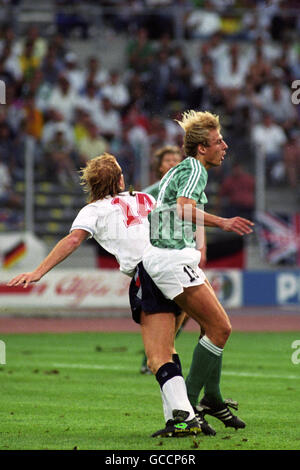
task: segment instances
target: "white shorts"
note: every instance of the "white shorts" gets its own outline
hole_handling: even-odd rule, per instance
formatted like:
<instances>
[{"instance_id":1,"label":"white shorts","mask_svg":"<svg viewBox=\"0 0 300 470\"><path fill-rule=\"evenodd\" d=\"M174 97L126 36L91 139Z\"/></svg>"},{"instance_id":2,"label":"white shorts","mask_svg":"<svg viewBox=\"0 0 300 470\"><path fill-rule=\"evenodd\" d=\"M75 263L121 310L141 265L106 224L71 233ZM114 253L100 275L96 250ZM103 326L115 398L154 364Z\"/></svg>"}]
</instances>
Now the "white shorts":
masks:
<instances>
[{"instance_id":1,"label":"white shorts","mask_svg":"<svg viewBox=\"0 0 300 470\"><path fill-rule=\"evenodd\" d=\"M152 279L162 292L168 299L173 299L178 295L182 293L185 288L191 287L203 284L206 278L204 272L198 267L201 255L200 251L192 248L185 248L181 250L157 248L151 245L144 253L143 260L143 264L145 269Z\"/></svg>"}]
</instances>

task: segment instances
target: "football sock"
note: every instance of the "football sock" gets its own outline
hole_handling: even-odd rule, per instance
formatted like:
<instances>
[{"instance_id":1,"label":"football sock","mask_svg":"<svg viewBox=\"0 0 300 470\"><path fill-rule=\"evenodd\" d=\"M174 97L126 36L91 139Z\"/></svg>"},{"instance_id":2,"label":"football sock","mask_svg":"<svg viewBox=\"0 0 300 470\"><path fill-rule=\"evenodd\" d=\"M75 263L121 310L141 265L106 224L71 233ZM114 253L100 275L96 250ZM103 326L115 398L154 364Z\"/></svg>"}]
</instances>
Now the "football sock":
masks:
<instances>
[{"instance_id":1,"label":"football sock","mask_svg":"<svg viewBox=\"0 0 300 470\"><path fill-rule=\"evenodd\" d=\"M223 349L218 347L212 343L206 335L199 340L194 350L192 361L188 375L186 380L187 392L190 403L194 406L198 405L199 395L201 390L204 385L208 385L209 392L214 396L216 401L220 400L215 382L217 380L219 385L219 383L221 372L222 357Z\"/></svg>"},{"instance_id":2,"label":"football sock","mask_svg":"<svg viewBox=\"0 0 300 470\"><path fill-rule=\"evenodd\" d=\"M180 359L178 354L176 353L177 354L173 354L172 357L173 362L176 364L181 374L182 374L182 368Z\"/></svg>"},{"instance_id":3,"label":"football sock","mask_svg":"<svg viewBox=\"0 0 300 470\"><path fill-rule=\"evenodd\" d=\"M218 406L219 404L224 403L222 395L220 389L220 385L222 365L222 354L219 360L215 365L212 370L208 378L206 383L204 385L204 397L210 404Z\"/></svg>"},{"instance_id":4,"label":"football sock","mask_svg":"<svg viewBox=\"0 0 300 470\"><path fill-rule=\"evenodd\" d=\"M167 401L161 389L160 389L163 406L163 409L165 421L166 422L169 420L173 419L172 410L168 405ZM180 359L178 354L173 354L172 357L173 362L176 364L180 372L181 374L182 372Z\"/></svg>"},{"instance_id":5,"label":"football sock","mask_svg":"<svg viewBox=\"0 0 300 470\"><path fill-rule=\"evenodd\" d=\"M172 418L169 413L175 409L187 411L189 414L188 420L189 420L195 417L193 409L188 399L185 382L183 377L177 366L174 362L168 362L159 368L156 374L156 378L160 386L162 394L165 417L166 421Z\"/></svg>"}]
</instances>

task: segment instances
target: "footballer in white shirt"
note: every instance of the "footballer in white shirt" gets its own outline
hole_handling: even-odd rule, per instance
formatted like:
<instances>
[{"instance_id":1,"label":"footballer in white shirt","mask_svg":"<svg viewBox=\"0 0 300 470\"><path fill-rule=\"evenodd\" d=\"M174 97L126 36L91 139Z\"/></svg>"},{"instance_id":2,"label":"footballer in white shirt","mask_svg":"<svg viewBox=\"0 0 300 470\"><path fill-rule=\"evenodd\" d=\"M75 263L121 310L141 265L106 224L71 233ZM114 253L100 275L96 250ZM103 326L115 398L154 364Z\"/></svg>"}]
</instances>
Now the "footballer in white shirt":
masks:
<instances>
[{"instance_id":1,"label":"footballer in white shirt","mask_svg":"<svg viewBox=\"0 0 300 470\"><path fill-rule=\"evenodd\" d=\"M140 324L145 349L149 365L160 386L166 427L154 433L152 437L175 437L185 435L194 435L200 433L215 434L205 419L196 418L194 410L188 399L179 358L174 347L175 332L178 325L177 320L181 315L181 311L175 302L166 298L154 283L143 267L142 260L144 251L150 244L148 215L155 203L155 199L150 195L140 192L132 193L124 192L125 184L121 168L113 155L105 153L88 161L86 165L81 171L81 183L88 194L88 204L81 209L71 227L70 233L59 241L48 255L34 271L20 274L8 282L8 286L28 285L41 279L44 275L74 252L84 240L92 237L118 260L121 271L132 277L129 292L130 302L134 321Z\"/></svg>"}]
</instances>

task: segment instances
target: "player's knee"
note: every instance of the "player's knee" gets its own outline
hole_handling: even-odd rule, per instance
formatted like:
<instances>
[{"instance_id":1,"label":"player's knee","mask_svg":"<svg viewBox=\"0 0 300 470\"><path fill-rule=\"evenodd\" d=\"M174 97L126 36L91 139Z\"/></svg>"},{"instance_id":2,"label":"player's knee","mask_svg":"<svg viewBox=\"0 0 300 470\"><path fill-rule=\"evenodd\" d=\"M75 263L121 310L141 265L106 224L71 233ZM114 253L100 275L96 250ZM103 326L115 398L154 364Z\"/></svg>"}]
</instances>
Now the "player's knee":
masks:
<instances>
[{"instance_id":1,"label":"player's knee","mask_svg":"<svg viewBox=\"0 0 300 470\"><path fill-rule=\"evenodd\" d=\"M219 347L224 348L225 345L231 333L231 327L230 322L225 321L212 328L207 330L206 334L212 341L215 345Z\"/></svg>"},{"instance_id":2,"label":"player's knee","mask_svg":"<svg viewBox=\"0 0 300 470\"><path fill-rule=\"evenodd\" d=\"M229 337L231 333L232 329L230 322L227 322L225 326L224 324L223 333L224 337L226 340L226 342Z\"/></svg>"},{"instance_id":3,"label":"player's knee","mask_svg":"<svg viewBox=\"0 0 300 470\"><path fill-rule=\"evenodd\" d=\"M230 335L232 330L231 325L229 321L225 322L224 322L221 327L219 333L219 341L221 345L222 343L222 347L224 347Z\"/></svg>"}]
</instances>

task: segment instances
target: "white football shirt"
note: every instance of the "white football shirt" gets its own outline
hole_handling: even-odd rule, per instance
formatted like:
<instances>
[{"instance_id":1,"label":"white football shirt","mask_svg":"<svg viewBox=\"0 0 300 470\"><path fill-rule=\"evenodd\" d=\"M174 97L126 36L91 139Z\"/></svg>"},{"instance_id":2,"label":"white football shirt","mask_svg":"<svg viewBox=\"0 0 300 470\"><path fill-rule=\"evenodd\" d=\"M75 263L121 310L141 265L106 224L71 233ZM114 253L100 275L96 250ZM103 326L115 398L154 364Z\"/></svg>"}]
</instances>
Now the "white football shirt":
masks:
<instances>
[{"instance_id":1,"label":"white football shirt","mask_svg":"<svg viewBox=\"0 0 300 470\"><path fill-rule=\"evenodd\" d=\"M150 244L148 214L152 209L155 203L155 199L151 195L140 192L135 192L133 196L127 192L123 192L114 197L108 196L101 200L86 205L80 210L71 227L70 231L77 229L81 229L89 232L91 236L107 251L115 256L120 266L120 270L127 275L132 276L137 265L142 259L143 253L146 247Z\"/></svg>"}]
</instances>

